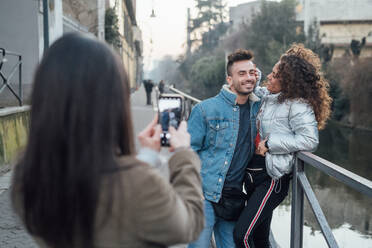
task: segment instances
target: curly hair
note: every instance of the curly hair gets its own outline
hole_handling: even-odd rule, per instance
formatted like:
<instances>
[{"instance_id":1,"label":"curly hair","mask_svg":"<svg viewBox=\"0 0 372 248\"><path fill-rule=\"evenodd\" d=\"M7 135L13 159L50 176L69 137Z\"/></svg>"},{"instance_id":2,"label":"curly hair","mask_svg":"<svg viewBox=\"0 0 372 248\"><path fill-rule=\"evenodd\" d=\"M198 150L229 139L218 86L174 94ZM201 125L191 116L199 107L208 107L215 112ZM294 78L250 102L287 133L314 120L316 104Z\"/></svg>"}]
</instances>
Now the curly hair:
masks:
<instances>
[{"instance_id":1,"label":"curly hair","mask_svg":"<svg viewBox=\"0 0 372 248\"><path fill-rule=\"evenodd\" d=\"M329 84L321 75L319 69L306 59L299 56L285 54L280 58L280 62L278 68L278 72L276 76L280 80L281 88L281 93L278 99L280 103L281 103L289 99L301 99L311 105L314 111L315 116L318 123L318 129L324 129L327 120L330 116L330 107L332 100L328 93Z\"/></svg>"},{"instance_id":2,"label":"curly hair","mask_svg":"<svg viewBox=\"0 0 372 248\"><path fill-rule=\"evenodd\" d=\"M252 51L243 49L237 49L235 52L229 55L228 54L227 61L228 59L227 64L226 71L227 69L227 75L231 76L231 68L234 62L253 59L253 55L254 56Z\"/></svg>"},{"instance_id":3,"label":"curly hair","mask_svg":"<svg viewBox=\"0 0 372 248\"><path fill-rule=\"evenodd\" d=\"M289 49L284 53L287 55L294 55L296 56L304 59L315 67L318 72L322 71L321 70L321 61L318 55L311 50L312 49L305 48L303 44L301 43L293 43Z\"/></svg>"}]
</instances>

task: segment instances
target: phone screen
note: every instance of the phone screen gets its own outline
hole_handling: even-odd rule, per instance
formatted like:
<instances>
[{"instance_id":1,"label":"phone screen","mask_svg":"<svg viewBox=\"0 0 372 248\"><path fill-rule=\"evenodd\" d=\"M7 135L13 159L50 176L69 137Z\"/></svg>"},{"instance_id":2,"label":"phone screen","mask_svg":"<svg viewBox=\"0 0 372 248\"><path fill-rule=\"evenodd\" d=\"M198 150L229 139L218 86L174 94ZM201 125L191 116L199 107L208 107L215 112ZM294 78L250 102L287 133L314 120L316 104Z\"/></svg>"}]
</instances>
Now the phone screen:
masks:
<instances>
[{"instance_id":1,"label":"phone screen","mask_svg":"<svg viewBox=\"0 0 372 248\"><path fill-rule=\"evenodd\" d=\"M159 122L161 125L162 129L161 140L161 144L165 146L169 146L169 141L170 135L168 132L169 126L172 126L177 129L180 123L182 115L182 99L179 97L160 97L158 102L159 116Z\"/></svg>"}]
</instances>

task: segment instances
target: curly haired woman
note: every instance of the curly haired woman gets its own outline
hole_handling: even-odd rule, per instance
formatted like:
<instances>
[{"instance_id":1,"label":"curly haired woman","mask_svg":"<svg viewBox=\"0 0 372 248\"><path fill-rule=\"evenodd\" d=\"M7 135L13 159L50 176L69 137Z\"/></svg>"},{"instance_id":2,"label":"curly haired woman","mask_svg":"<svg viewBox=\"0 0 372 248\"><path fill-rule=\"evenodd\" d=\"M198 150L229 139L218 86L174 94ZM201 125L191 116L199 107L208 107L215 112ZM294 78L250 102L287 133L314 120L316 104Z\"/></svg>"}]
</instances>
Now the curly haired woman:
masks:
<instances>
[{"instance_id":1,"label":"curly haired woman","mask_svg":"<svg viewBox=\"0 0 372 248\"><path fill-rule=\"evenodd\" d=\"M320 70L320 62L317 56L310 50L304 48L300 45L294 45L280 59L268 76L266 87L257 87L255 93L262 98L262 105L257 117L257 124L258 134L256 140L256 153L248 165L244 185L248 198L247 203L235 227L234 234L234 240L237 247L270 247L269 240L270 227L273 210L282 202L287 195L294 158L294 153L298 151L314 151L318 144L318 129L324 128L326 121L329 117L331 99L328 94L328 83L322 76Z\"/></svg>"}]
</instances>

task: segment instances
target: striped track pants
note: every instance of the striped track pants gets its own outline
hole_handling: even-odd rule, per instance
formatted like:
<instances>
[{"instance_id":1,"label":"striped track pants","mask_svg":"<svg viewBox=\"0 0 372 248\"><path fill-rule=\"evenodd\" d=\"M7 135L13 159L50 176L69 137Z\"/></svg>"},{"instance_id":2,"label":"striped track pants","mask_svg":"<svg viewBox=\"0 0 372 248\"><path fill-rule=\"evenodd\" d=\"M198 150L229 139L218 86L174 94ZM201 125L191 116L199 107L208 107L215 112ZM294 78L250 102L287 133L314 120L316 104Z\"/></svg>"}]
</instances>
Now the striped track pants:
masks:
<instances>
[{"instance_id":1,"label":"striped track pants","mask_svg":"<svg viewBox=\"0 0 372 248\"><path fill-rule=\"evenodd\" d=\"M236 224L234 232L234 240L237 248L263 248L270 247L269 242L270 227L273 210L284 200L288 193L289 183L290 179L289 175L285 175L279 180L275 181L268 175L264 169L257 171L258 170L248 171L245 180L245 189L249 198L245 207L239 219Z\"/></svg>"}]
</instances>

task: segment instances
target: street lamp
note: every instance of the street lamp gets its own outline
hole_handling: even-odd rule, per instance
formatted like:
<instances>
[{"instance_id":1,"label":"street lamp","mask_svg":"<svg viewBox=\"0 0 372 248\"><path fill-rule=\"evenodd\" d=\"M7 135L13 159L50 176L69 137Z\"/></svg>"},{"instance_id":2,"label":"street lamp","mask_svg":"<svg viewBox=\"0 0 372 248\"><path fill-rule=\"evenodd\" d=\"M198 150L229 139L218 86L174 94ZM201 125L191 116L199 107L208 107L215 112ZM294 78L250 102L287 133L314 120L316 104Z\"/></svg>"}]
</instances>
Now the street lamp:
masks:
<instances>
[{"instance_id":1,"label":"street lamp","mask_svg":"<svg viewBox=\"0 0 372 248\"><path fill-rule=\"evenodd\" d=\"M152 12L150 16L151 18L155 18L156 17L154 9L154 0L152 0Z\"/></svg>"}]
</instances>

